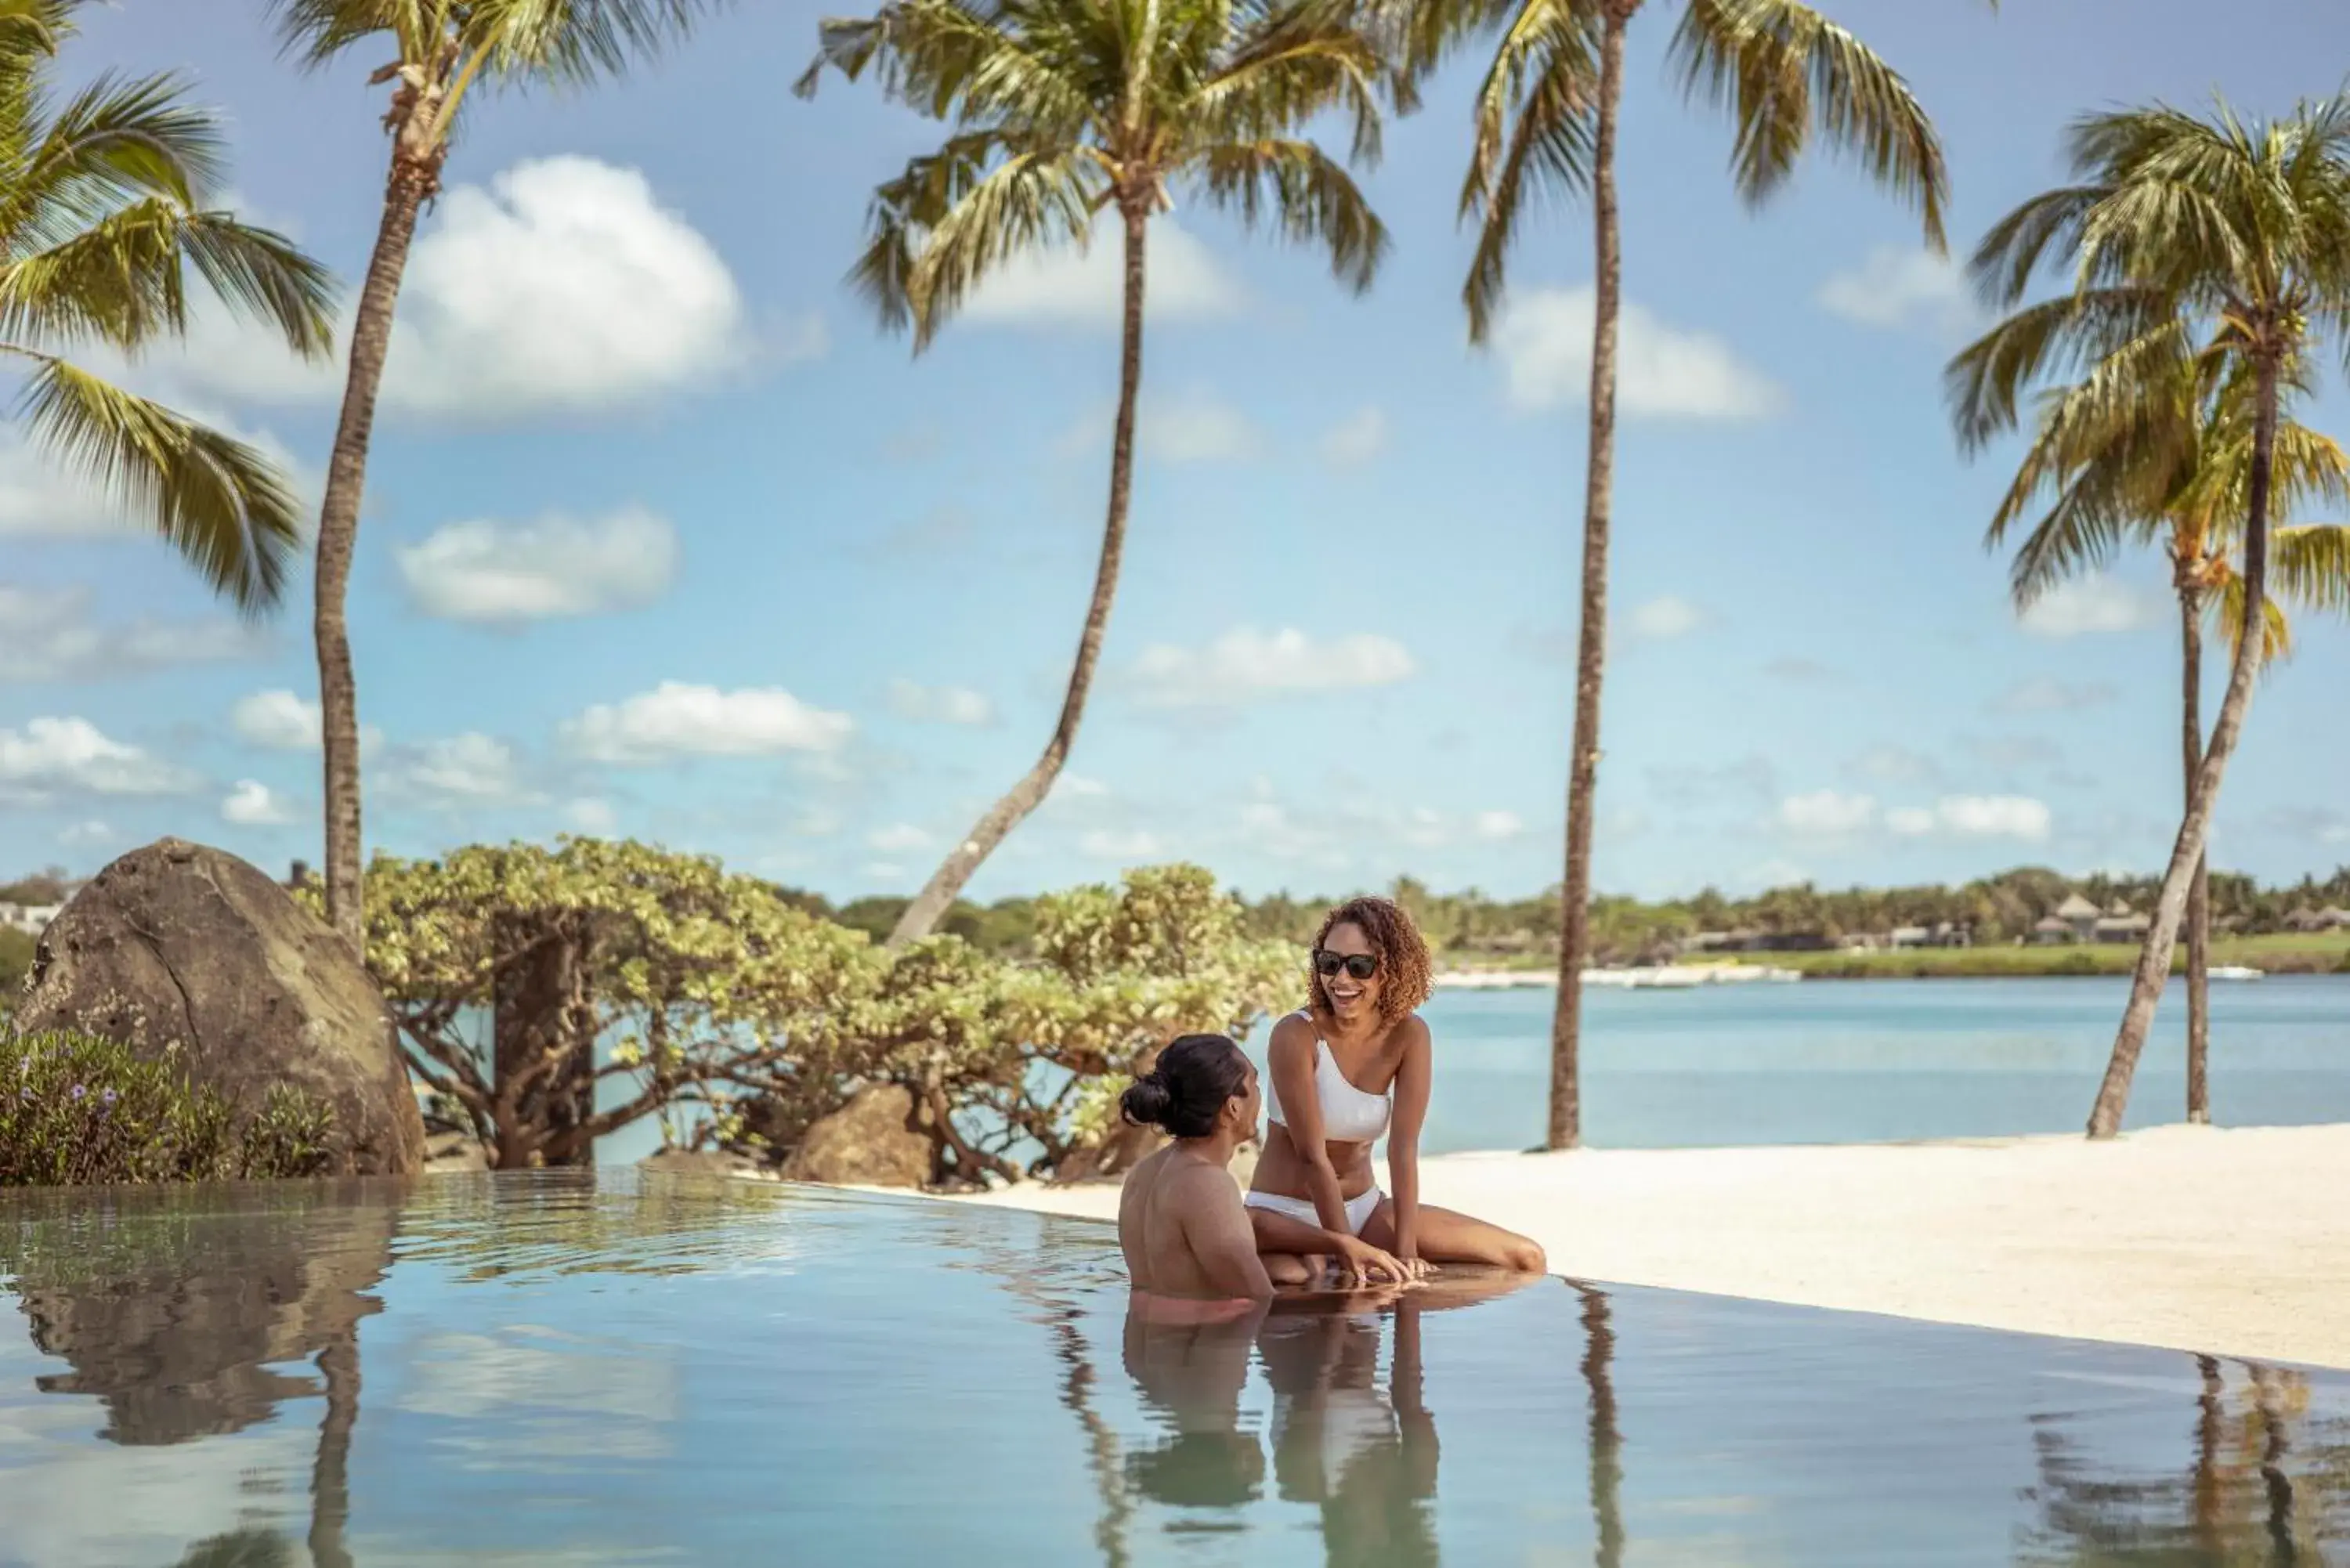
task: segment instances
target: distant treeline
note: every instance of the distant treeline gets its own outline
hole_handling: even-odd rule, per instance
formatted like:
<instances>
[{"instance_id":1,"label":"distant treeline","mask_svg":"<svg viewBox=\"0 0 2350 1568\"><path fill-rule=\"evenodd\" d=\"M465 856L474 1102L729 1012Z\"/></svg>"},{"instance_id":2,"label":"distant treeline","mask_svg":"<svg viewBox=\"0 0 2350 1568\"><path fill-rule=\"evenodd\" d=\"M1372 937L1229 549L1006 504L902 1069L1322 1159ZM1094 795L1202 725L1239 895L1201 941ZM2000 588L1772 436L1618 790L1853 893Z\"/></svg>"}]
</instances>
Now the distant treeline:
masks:
<instances>
[{"instance_id":1,"label":"distant treeline","mask_svg":"<svg viewBox=\"0 0 2350 1568\"><path fill-rule=\"evenodd\" d=\"M1668 955L1698 933L1739 931L1795 940L1882 935L1902 927L1958 928L1978 945L2027 940L2034 925L2076 894L2106 910L2119 904L2149 912L2160 887L2158 877L2068 877L2043 867L2023 867L1961 885L1825 890L1805 883L1732 898L1711 889L1684 899L1657 902L1602 895L1593 905L1594 955L1603 963L1640 961ZM1555 950L1559 924L1556 889L1522 899L1496 899L1476 889L1442 895L1407 877L1382 890L1409 909L1434 947L1456 957L1502 958ZM2282 931L2296 910L2350 906L2350 866L2329 877L2264 888L2248 876L2215 871L2210 878L2214 926L2246 936ZM985 905L960 901L939 926L993 953L1014 954L1025 948L1033 932L1032 899L1014 897ZM1344 895L1300 897L1284 893L1244 902L1249 934L1305 943L1312 940L1323 913ZM789 896L805 909L884 938L909 900L894 897L865 897L836 907L818 895L791 889Z\"/></svg>"}]
</instances>

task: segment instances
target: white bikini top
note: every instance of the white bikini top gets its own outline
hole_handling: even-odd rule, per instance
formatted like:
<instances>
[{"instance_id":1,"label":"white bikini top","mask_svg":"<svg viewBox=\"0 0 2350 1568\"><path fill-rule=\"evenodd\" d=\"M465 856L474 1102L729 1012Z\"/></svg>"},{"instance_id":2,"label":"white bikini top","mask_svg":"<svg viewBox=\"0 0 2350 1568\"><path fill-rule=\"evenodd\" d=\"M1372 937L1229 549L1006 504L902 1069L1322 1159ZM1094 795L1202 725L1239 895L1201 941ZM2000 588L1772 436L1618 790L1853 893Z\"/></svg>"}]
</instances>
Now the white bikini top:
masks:
<instances>
[{"instance_id":1,"label":"white bikini top","mask_svg":"<svg viewBox=\"0 0 2350 1568\"><path fill-rule=\"evenodd\" d=\"M1374 1141L1387 1130L1391 1116L1391 1092L1375 1095L1360 1089L1347 1079L1316 1028L1315 1083L1326 1141L1364 1143ZM1268 1119L1285 1127L1289 1124L1270 1073L1264 1078ZM1297 1015L1312 1024L1311 1013L1302 1012Z\"/></svg>"}]
</instances>

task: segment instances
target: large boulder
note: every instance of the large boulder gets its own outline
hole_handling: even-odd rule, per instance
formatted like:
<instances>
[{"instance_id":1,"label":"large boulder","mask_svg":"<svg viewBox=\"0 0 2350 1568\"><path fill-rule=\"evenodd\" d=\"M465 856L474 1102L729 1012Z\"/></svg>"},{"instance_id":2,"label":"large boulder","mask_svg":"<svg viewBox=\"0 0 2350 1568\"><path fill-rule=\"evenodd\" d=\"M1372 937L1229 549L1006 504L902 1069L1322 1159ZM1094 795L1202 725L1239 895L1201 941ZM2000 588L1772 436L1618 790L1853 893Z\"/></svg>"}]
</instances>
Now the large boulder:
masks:
<instances>
[{"instance_id":1,"label":"large boulder","mask_svg":"<svg viewBox=\"0 0 2350 1568\"><path fill-rule=\"evenodd\" d=\"M781 1174L784 1179L847 1185L917 1188L932 1180L936 1147L912 1093L900 1085L884 1084L863 1087L837 1110L812 1123L785 1162Z\"/></svg>"},{"instance_id":2,"label":"large boulder","mask_svg":"<svg viewBox=\"0 0 2350 1568\"><path fill-rule=\"evenodd\" d=\"M70 1029L117 1038L151 1055L175 1050L182 1070L242 1107L256 1108L271 1085L285 1084L328 1102L335 1112L330 1172L344 1175L410 1174L424 1164L424 1130L380 992L348 945L261 870L224 851L167 837L114 860L75 896L42 935L16 1026L25 1032Z\"/></svg>"}]
</instances>

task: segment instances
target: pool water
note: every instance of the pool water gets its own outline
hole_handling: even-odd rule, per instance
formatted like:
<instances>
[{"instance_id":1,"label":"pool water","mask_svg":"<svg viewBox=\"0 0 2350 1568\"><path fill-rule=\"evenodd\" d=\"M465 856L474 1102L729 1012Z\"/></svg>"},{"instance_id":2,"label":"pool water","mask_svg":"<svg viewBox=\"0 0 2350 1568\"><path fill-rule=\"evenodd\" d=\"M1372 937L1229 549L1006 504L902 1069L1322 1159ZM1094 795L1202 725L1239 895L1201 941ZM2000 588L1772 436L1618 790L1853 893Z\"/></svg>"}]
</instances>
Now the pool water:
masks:
<instances>
[{"instance_id":1,"label":"pool water","mask_svg":"<svg viewBox=\"0 0 2350 1568\"><path fill-rule=\"evenodd\" d=\"M2350 1563L2350 1376L1656 1291L1465 1276L1382 1303L1301 1297L1233 1324L1158 1324L1131 1316L1111 1235L1099 1224L931 1202L604 1172L583 1174L5 1197L0 1216L0 1564L35 1568L393 1564L1424 1564Z\"/></svg>"}]
</instances>

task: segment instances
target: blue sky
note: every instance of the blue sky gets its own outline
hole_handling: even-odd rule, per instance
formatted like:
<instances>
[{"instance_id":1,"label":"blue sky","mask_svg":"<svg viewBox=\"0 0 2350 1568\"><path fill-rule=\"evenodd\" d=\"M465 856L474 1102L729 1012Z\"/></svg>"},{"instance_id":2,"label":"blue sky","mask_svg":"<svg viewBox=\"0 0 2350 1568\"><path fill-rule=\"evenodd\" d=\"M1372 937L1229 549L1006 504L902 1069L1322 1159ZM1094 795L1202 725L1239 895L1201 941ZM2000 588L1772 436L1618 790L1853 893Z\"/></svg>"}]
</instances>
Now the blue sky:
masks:
<instances>
[{"instance_id":1,"label":"blue sky","mask_svg":"<svg viewBox=\"0 0 2350 1568\"><path fill-rule=\"evenodd\" d=\"M592 95L484 99L471 115L408 275L350 595L375 846L402 854L575 829L644 836L835 895L910 890L1041 745L1055 711L1096 561L1116 367L1111 245L1002 279L919 360L844 286L869 190L939 130L833 78L812 103L785 91L813 49L816 8L763 0L711 23L675 57ZM2158 868L2175 820L2177 631L2158 562L2135 560L2019 627L1981 537L2008 453L1962 462L1943 413L1939 370L1970 320L1953 275L1920 254L1915 220L1827 160L1759 214L1729 192L1723 120L1679 101L1659 59L1672 20L1661 3L1636 24L1622 147L1627 306L1598 881L1612 891L1957 878L2032 860L2071 870ZM1155 225L1144 440L1125 576L1094 703L1062 787L973 883L982 898L1105 877L1140 860L1194 857L1248 892L1331 890L1411 872L1439 885L1529 894L1557 877L1584 442L1579 380L1591 265L1580 209L1530 224L1493 348L1470 350L1457 296L1469 245L1453 223L1473 61L1438 82L1364 182L1396 241L1373 292L1351 298L1317 263L1185 202ZM318 794L307 576L275 626L241 629L161 545L132 536L0 436L0 866L94 867L164 832L216 842L271 867L317 855ZM2343 24L2306 0L2242 0L2224 29L2194 0L2031 2L1840 0L1827 7L1909 76L1946 138L1961 249L2012 204L2057 180L2060 130L2084 109L2220 90L2257 113L2337 87ZM232 119L238 202L356 279L372 242L386 154L366 57L307 77L280 64L256 5L130 0L89 16L63 74L181 67ZM2350 729L2340 723L2350 632L2309 622L2296 660L2262 687L2219 816L2217 860L2274 879L2350 861ZM315 488L340 381L211 323L190 349L138 366L139 383L275 445ZM2335 384L2303 417L2337 432L2350 406Z\"/></svg>"}]
</instances>

